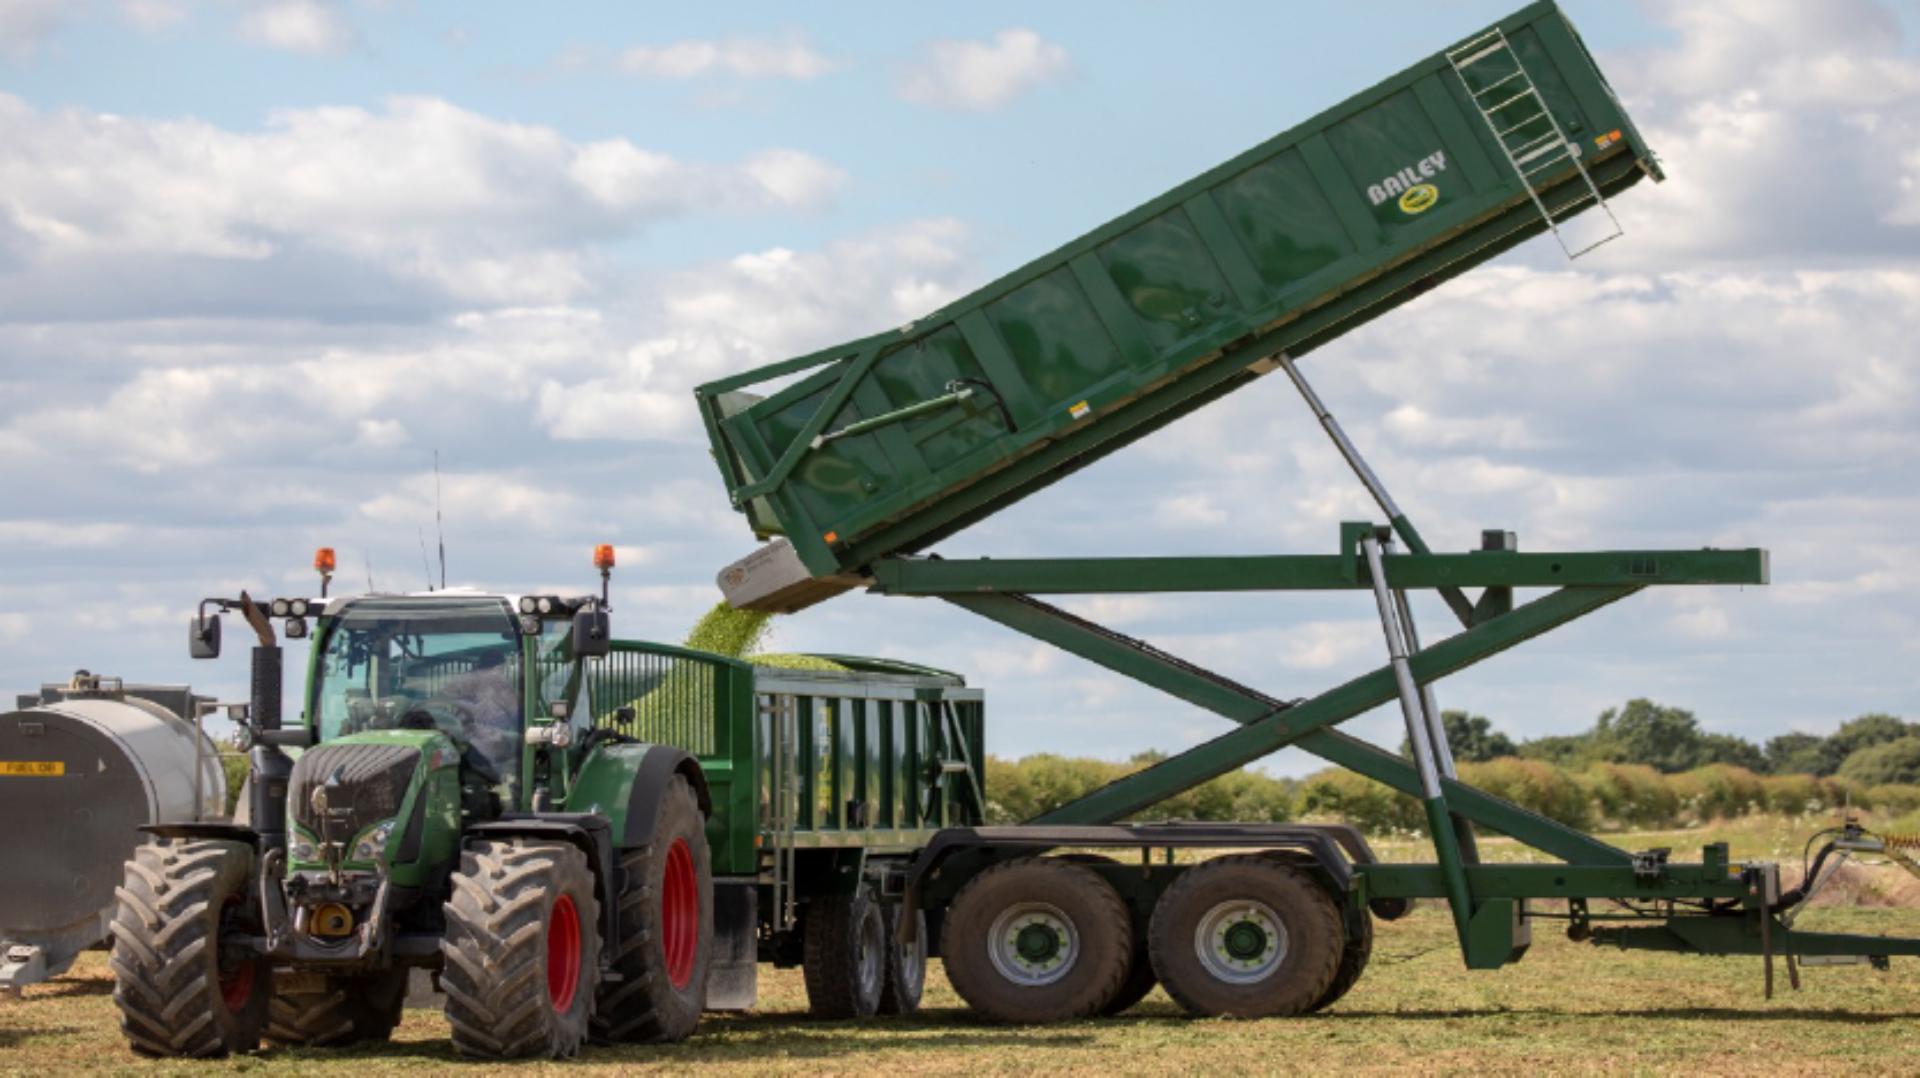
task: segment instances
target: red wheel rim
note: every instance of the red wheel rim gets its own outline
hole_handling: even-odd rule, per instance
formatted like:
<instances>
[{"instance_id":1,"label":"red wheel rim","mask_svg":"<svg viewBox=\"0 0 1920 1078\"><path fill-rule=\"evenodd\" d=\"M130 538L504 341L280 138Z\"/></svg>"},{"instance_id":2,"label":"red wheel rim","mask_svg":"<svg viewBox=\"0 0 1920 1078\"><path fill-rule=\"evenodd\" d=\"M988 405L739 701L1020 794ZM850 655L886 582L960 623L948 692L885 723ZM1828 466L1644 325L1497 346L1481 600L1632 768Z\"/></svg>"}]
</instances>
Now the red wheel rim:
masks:
<instances>
[{"instance_id":1,"label":"red wheel rim","mask_svg":"<svg viewBox=\"0 0 1920 1078\"><path fill-rule=\"evenodd\" d=\"M700 902L696 874L689 846L684 839L676 839L668 850L662 888L662 943L665 965L669 980L675 989L685 989L691 981L697 957Z\"/></svg>"},{"instance_id":2,"label":"red wheel rim","mask_svg":"<svg viewBox=\"0 0 1920 1078\"><path fill-rule=\"evenodd\" d=\"M575 904L569 895L561 895L553 904L549 919L547 957L547 981L551 1003L555 1011L564 1012L570 1009L578 986L581 963L580 924Z\"/></svg>"},{"instance_id":3,"label":"red wheel rim","mask_svg":"<svg viewBox=\"0 0 1920 1078\"><path fill-rule=\"evenodd\" d=\"M219 980L219 987L223 1003L230 1012L237 1012L245 1007L253 992L254 972L254 961L250 959L243 962L233 969L222 973Z\"/></svg>"}]
</instances>

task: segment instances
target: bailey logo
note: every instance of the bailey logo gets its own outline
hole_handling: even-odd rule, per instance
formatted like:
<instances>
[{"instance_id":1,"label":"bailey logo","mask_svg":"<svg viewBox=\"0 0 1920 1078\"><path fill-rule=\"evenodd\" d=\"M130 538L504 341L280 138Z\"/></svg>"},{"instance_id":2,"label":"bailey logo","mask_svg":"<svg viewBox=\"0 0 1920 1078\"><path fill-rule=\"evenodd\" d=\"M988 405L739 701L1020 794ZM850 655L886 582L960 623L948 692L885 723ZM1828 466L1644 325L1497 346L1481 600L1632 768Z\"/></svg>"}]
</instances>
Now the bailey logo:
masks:
<instances>
[{"instance_id":1,"label":"bailey logo","mask_svg":"<svg viewBox=\"0 0 1920 1078\"><path fill-rule=\"evenodd\" d=\"M1416 206L1409 206L1407 199L1401 199L1400 206L1405 212L1416 213L1428 208L1438 199L1438 190L1423 181L1432 179L1448 167L1444 151L1436 151L1414 164L1400 169L1396 173L1366 188L1371 204L1376 206L1423 187L1429 192L1414 200Z\"/></svg>"}]
</instances>

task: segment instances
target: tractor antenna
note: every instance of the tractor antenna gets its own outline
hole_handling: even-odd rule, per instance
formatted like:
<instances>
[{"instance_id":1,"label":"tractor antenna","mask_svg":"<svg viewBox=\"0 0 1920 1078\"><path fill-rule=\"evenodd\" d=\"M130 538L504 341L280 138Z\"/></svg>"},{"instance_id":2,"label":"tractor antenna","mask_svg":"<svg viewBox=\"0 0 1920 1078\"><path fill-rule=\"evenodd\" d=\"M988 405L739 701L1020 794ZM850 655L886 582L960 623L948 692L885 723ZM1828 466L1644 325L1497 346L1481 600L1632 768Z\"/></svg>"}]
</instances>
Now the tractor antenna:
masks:
<instances>
[{"instance_id":1,"label":"tractor antenna","mask_svg":"<svg viewBox=\"0 0 1920 1078\"><path fill-rule=\"evenodd\" d=\"M442 515L441 486L438 449L433 452L435 487L435 507L436 529L440 574L440 587L443 591L446 587L446 563L443 520Z\"/></svg>"},{"instance_id":2,"label":"tractor antenna","mask_svg":"<svg viewBox=\"0 0 1920 1078\"><path fill-rule=\"evenodd\" d=\"M363 548L363 559L365 566L368 593L374 593L377 589L375 588L373 572L371 566L370 553Z\"/></svg>"},{"instance_id":3,"label":"tractor antenna","mask_svg":"<svg viewBox=\"0 0 1920 1078\"><path fill-rule=\"evenodd\" d=\"M428 559L427 549L425 545L423 529L417 529L419 537L423 569L426 585L426 589L429 593L434 590L431 570Z\"/></svg>"}]
</instances>

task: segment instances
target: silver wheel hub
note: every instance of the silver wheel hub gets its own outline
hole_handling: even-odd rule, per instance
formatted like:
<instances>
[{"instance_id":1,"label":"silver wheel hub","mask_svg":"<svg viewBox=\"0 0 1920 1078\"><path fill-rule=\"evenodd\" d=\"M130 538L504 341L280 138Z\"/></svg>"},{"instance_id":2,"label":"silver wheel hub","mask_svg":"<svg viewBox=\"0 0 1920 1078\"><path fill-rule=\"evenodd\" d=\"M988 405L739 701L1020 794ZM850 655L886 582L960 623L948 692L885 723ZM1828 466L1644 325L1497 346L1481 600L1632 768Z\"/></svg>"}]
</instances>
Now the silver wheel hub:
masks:
<instances>
[{"instance_id":1,"label":"silver wheel hub","mask_svg":"<svg viewBox=\"0 0 1920 1078\"><path fill-rule=\"evenodd\" d=\"M870 996L878 993L883 975L886 949L884 928L879 917L869 916L861 919L856 929L855 940L856 953L855 957L856 973L862 994Z\"/></svg>"},{"instance_id":2,"label":"silver wheel hub","mask_svg":"<svg viewBox=\"0 0 1920 1078\"><path fill-rule=\"evenodd\" d=\"M1237 899L1216 904L1201 917L1195 929L1194 946L1197 958L1210 975L1223 982L1234 984L1256 983L1272 975L1284 960L1289 946L1285 926L1270 906L1256 900Z\"/></svg>"},{"instance_id":3,"label":"silver wheel hub","mask_svg":"<svg viewBox=\"0 0 1920 1078\"><path fill-rule=\"evenodd\" d=\"M1070 971L1079 957L1081 946L1078 932L1071 919L1056 906L1040 902L1025 902L1011 905L995 919L987 937L988 954L996 970L1007 980L1022 986L1039 986L1055 983Z\"/></svg>"}]
</instances>

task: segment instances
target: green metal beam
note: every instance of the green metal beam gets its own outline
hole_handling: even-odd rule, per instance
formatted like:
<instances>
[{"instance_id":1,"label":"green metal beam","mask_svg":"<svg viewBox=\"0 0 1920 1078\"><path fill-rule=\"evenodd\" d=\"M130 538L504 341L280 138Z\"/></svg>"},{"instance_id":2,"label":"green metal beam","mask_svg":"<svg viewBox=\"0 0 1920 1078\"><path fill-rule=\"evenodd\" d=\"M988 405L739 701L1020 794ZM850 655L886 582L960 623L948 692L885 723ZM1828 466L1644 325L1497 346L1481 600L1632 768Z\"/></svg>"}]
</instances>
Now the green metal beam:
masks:
<instances>
[{"instance_id":1,"label":"green metal beam","mask_svg":"<svg viewBox=\"0 0 1920 1078\"><path fill-rule=\"evenodd\" d=\"M1394 699L1398 693L1390 667L1382 667L1302 703L1274 712L1266 698L1233 692L1224 685L1165 662L1126 658L1124 646L1074 625L1046 625L1045 608L1002 595L948 595L948 601L1097 662L1246 725L1085 796L1036 819L1036 823L1101 823L1116 820L1294 743L1404 790L1418 791L1412 765L1355 740L1310 738L1313 734ZM1416 680L1424 683L1450 674L1637 591L1634 587L1563 589L1535 600L1499 618L1423 648L1409 660ZM1613 863L1627 855L1575 831L1458 783L1447 784L1448 797L1458 796L1457 813L1496 830L1517 829L1516 838L1561 857L1594 857Z\"/></svg>"},{"instance_id":2,"label":"green metal beam","mask_svg":"<svg viewBox=\"0 0 1920 1078\"><path fill-rule=\"evenodd\" d=\"M1056 594L1365 589L1372 585L1366 570L1350 555L1278 555L1264 556L934 560L884 559L872 568L877 589L890 594L951 596L962 593ZM1395 591L1451 587L1602 587L1613 586L1767 584L1768 552L1759 549L1673 551L1612 551L1559 554L1492 551L1440 554L1390 554L1384 558L1389 584Z\"/></svg>"},{"instance_id":3,"label":"green metal beam","mask_svg":"<svg viewBox=\"0 0 1920 1078\"><path fill-rule=\"evenodd\" d=\"M1700 864L1667 864L1658 880L1637 877L1629 866L1484 863L1465 867L1473 893L1525 899L1622 899L1638 901L1709 898L1738 899L1746 896L1746 886L1740 875ZM1438 865L1427 863L1378 863L1353 866L1363 883L1365 898L1444 898L1444 882Z\"/></svg>"}]
</instances>

